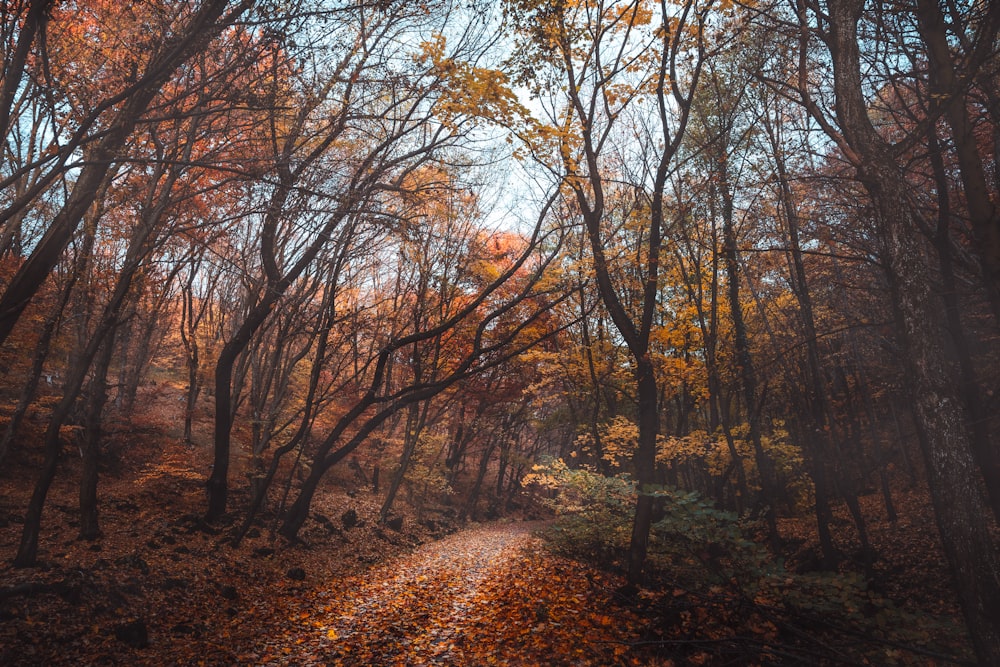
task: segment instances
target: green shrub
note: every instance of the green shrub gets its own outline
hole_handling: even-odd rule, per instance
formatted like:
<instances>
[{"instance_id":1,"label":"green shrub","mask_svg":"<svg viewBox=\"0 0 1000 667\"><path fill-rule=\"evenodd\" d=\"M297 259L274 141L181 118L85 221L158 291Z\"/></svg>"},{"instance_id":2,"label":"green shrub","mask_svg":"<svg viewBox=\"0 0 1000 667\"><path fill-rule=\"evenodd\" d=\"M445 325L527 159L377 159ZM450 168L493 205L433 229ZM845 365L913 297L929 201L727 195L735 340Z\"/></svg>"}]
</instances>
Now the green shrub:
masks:
<instances>
[{"instance_id":1,"label":"green shrub","mask_svg":"<svg viewBox=\"0 0 1000 667\"><path fill-rule=\"evenodd\" d=\"M628 548L631 531L631 518L635 496L635 484L624 475L605 476L583 468L570 469L561 459L549 459L534 467L533 471L522 481L525 487L534 486L552 495L542 497L541 502L558 516L557 520L545 533L545 537L552 549L560 554L579 559L587 559L607 567L618 561Z\"/></svg>"},{"instance_id":2,"label":"green shrub","mask_svg":"<svg viewBox=\"0 0 1000 667\"><path fill-rule=\"evenodd\" d=\"M818 646L833 648L862 662L873 660L881 664L905 663L914 657L910 650L948 653L946 649L933 648L934 638L955 637L961 630L924 614L906 612L869 590L867 579L856 573L792 573L763 545L750 538L760 527L720 510L694 492L656 487L643 490L656 498L656 520L651 529L647 562L649 594L660 599L652 607L671 608L673 596L696 597L707 610L704 617L735 626L731 631L753 637L757 645L790 641L782 633L792 631L799 650L810 645L810 635L823 636ZM608 567L622 566L628 549L637 488L627 475L605 476L584 468L570 469L562 460L550 459L535 467L524 483L544 492L542 500L558 517L543 535L553 550L566 556Z\"/></svg>"}]
</instances>

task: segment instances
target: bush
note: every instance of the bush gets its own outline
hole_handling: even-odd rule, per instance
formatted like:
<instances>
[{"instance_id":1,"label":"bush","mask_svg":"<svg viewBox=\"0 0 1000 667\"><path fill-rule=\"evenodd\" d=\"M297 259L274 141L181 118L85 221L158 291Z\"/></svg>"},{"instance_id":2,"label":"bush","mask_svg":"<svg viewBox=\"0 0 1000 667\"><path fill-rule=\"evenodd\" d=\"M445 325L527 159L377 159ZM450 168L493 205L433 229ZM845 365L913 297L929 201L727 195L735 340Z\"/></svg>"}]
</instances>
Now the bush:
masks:
<instances>
[{"instance_id":1,"label":"bush","mask_svg":"<svg viewBox=\"0 0 1000 667\"><path fill-rule=\"evenodd\" d=\"M550 459L535 467L523 481L525 488L532 486L550 493L540 501L559 518L544 534L551 548L558 553L573 558L590 560L608 568L620 560L628 548L631 531L631 516L635 495L635 484L624 475L604 476L586 469L571 469L560 459Z\"/></svg>"},{"instance_id":2,"label":"bush","mask_svg":"<svg viewBox=\"0 0 1000 667\"><path fill-rule=\"evenodd\" d=\"M760 528L730 513L718 510L694 492L658 487L645 491L656 498L657 518L651 529L647 563L647 599L651 635L662 638L670 632L682 632L685 642L695 636L745 638L743 658L769 662L778 648L787 655L818 655L834 649L841 658L885 664L905 664L917 654L940 656L948 650L933 647L933 638L961 632L958 628L945 628L926 615L908 613L870 591L867 580L858 573L797 574L785 570L783 562L750 536ZM556 520L542 535L558 554L607 567L620 567L627 555L637 488L627 475L604 476L587 469L571 469L561 460L548 460L535 467L524 483L546 493L541 501L558 515Z\"/></svg>"},{"instance_id":3,"label":"bush","mask_svg":"<svg viewBox=\"0 0 1000 667\"><path fill-rule=\"evenodd\" d=\"M758 576L771 560L767 550L744 536L744 528L734 514L717 510L695 492L657 487L646 491L657 498L658 519L651 528L647 565L653 573L669 570L673 576L684 574L694 582L714 583L718 580L729 580L738 574L740 579L751 579ZM552 548L563 555L597 562L606 566L620 562L628 549L632 525L632 518L637 491L635 483L626 475L605 476L584 468L571 469L561 459L550 459L536 466L523 482L550 493L540 501L556 514L557 520L544 534Z\"/></svg>"}]
</instances>

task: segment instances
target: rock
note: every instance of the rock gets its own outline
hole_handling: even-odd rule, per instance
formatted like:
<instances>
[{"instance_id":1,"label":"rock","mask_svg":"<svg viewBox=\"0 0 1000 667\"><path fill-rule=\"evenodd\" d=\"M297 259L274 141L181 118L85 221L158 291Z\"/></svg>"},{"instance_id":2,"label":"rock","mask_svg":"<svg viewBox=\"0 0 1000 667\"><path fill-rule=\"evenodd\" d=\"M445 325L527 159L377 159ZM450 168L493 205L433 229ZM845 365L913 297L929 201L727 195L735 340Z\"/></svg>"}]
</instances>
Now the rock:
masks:
<instances>
[{"instance_id":1,"label":"rock","mask_svg":"<svg viewBox=\"0 0 1000 667\"><path fill-rule=\"evenodd\" d=\"M314 514L313 516L314 520L324 527L329 534L340 534L341 532L328 518L320 514Z\"/></svg>"},{"instance_id":2,"label":"rock","mask_svg":"<svg viewBox=\"0 0 1000 667\"><path fill-rule=\"evenodd\" d=\"M288 570L286 574L287 578L297 581L302 581L306 578L306 574L304 569L299 567L295 567Z\"/></svg>"},{"instance_id":3,"label":"rock","mask_svg":"<svg viewBox=\"0 0 1000 667\"><path fill-rule=\"evenodd\" d=\"M149 574L150 569L148 564L142 557L137 554L130 555L121 557L115 560L116 565L129 567L140 571L144 575Z\"/></svg>"},{"instance_id":4,"label":"rock","mask_svg":"<svg viewBox=\"0 0 1000 667\"><path fill-rule=\"evenodd\" d=\"M353 509L350 509L342 514L341 520L345 529L349 529L358 525L359 519L357 512Z\"/></svg>"},{"instance_id":5,"label":"rock","mask_svg":"<svg viewBox=\"0 0 1000 667\"><path fill-rule=\"evenodd\" d=\"M116 626L114 630L115 636L118 640L134 648L140 649L149 646L148 631L144 622L140 620L136 620Z\"/></svg>"},{"instance_id":6,"label":"rock","mask_svg":"<svg viewBox=\"0 0 1000 667\"><path fill-rule=\"evenodd\" d=\"M389 519L385 522L387 527L397 532L401 531L403 526L404 520L402 516L397 516Z\"/></svg>"},{"instance_id":7,"label":"rock","mask_svg":"<svg viewBox=\"0 0 1000 667\"><path fill-rule=\"evenodd\" d=\"M177 589L186 589L191 587L192 583L188 578L166 577L160 584L160 589L166 591Z\"/></svg>"}]
</instances>

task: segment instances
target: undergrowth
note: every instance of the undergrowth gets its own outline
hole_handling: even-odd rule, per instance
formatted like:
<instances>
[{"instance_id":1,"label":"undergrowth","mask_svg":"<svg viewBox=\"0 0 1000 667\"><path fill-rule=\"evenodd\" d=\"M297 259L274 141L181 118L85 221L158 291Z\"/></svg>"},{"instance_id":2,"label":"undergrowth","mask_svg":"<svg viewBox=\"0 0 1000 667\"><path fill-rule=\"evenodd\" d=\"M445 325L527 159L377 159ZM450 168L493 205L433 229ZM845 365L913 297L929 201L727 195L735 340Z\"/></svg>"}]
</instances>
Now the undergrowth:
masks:
<instances>
[{"instance_id":1,"label":"undergrowth","mask_svg":"<svg viewBox=\"0 0 1000 667\"><path fill-rule=\"evenodd\" d=\"M644 637L633 649L654 657L687 664L796 664L868 664L891 665L971 662L970 656L956 653L960 648L939 646L936 638L962 635L953 621L907 610L874 592L864 574L856 572L793 572L757 538L762 533L760 523L720 510L694 492L659 486L643 490L655 498L656 515L649 538L644 587L630 602L640 607L647 621ZM589 562L611 570L621 570L628 552L637 487L627 475L605 476L583 468L573 469L557 458L538 465L527 480L558 519L542 533L549 548L558 554Z\"/></svg>"}]
</instances>

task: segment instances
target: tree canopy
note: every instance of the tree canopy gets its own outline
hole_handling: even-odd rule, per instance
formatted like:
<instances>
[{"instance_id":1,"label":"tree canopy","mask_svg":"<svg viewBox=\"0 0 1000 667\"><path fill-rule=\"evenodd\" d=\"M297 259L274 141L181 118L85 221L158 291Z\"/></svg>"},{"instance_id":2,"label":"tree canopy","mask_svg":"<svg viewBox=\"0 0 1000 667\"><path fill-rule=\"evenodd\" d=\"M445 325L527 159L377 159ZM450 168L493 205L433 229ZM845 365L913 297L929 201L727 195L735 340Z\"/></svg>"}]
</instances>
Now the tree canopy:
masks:
<instances>
[{"instance_id":1,"label":"tree canopy","mask_svg":"<svg viewBox=\"0 0 1000 667\"><path fill-rule=\"evenodd\" d=\"M27 460L34 478L13 563L36 564L47 497L69 451L79 451L80 538L101 538L99 480L105 468L109 426L141 422L148 397L170 392L183 407L177 440L212 453L203 522L228 528L237 544L263 514L289 543L297 542L318 490L342 467L379 498L381 521L389 521L402 493L413 507L452 505L462 520L525 512L530 500L590 484L626 498L629 539L616 541L631 589L649 585L670 504L695 492L713 521L758 521L756 537L776 556L788 548L787 519L806 521L826 571L853 561L870 573L879 556L861 497L875 495L893 522L900 487L918 487L930 500L975 656L983 664L1000 664L1000 553L996 539L1000 508L1000 15L990 3L883 3L849 0L737 3L726 0L504 0L496 3L213 0L186 3L16 0L0 8L3 73L0 88L0 390L4 396L0 461ZM835 516L848 518L849 547Z\"/></svg>"}]
</instances>

